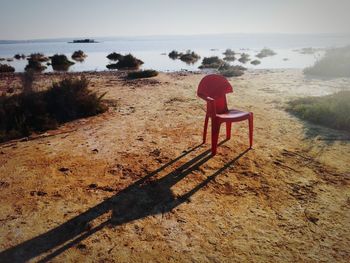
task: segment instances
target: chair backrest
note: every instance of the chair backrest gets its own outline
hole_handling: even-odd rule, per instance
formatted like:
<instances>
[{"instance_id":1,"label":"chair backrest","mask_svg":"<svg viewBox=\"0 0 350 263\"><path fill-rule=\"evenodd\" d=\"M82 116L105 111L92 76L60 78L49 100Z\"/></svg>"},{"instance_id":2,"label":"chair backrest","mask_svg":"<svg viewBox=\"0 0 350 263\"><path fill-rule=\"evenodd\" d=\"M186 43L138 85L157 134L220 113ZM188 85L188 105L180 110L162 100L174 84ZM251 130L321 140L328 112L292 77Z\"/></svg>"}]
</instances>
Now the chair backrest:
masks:
<instances>
[{"instance_id":1,"label":"chair backrest","mask_svg":"<svg viewBox=\"0 0 350 263\"><path fill-rule=\"evenodd\" d=\"M206 97L210 97L214 99L216 104L216 109L217 113L223 113L227 111L228 110L227 106L226 95L228 93L234 92L233 91L232 87L226 78L221 75L215 74L211 74L206 76L200 81L197 91L197 95L202 98L205 99Z\"/></svg>"}]
</instances>

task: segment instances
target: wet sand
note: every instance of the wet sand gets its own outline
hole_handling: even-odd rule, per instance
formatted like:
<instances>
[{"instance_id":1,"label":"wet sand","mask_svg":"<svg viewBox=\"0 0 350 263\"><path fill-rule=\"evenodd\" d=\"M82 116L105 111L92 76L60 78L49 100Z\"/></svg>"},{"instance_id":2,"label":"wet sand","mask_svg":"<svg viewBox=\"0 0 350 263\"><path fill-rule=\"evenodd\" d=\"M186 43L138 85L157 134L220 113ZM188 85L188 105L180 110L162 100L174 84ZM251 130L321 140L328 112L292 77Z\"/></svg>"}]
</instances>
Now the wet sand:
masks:
<instances>
[{"instance_id":1,"label":"wet sand","mask_svg":"<svg viewBox=\"0 0 350 263\"><path fill-rule=\"evenodd\" d=\"M234 123L231 140L225 141L223 125L221 132L221 144L215 157L210 157L210 143L200 145L206 104L196 96L196 88L203 75L192 73L163 73L152 79L126 81L121 74L111 72L72 74L85 76L91 80L91 88L99 93L107 92L106 99L110 107L105 114L68 123L55 130L32 136L24 140L15 140L0 145L0 262L42 261L63 262L305 262L350 262L350 135L306 123L286 113L283 108L290 98L311 95L324 95L350 86L350 79L321 80L305 78L300 70L254 70L240 77L230 79L235 93L227 95L231 107L254 112L255 132L254 149L248 150L248 123ZM42 74L35 83L38 89L46 87L51 81L60 79L62 74ZM4 91L10 86L20 86L17 74L0 78L0 90Z\"/></svg>"}]
</instances>

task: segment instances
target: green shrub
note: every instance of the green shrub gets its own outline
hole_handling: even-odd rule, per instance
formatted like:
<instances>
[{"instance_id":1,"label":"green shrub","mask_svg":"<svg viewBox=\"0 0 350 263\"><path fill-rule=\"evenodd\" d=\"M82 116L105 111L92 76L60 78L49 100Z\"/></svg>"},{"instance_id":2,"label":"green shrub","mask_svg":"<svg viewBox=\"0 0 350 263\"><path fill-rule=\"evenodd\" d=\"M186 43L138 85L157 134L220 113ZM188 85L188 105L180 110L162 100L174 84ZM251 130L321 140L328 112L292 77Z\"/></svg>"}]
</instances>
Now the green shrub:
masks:
<instances>
[{"instance_id":1,"label":"green shrub","mask_svg":"<svg viewBox=\"0 0 350 263\"><path fill-rule=\"evenodd\" d=\"M179 51L174 50L172 51L167 55L172 59L176 59L178 58L183 54L178 52Z\"/></svg>"},{"instance_id":2,"label":"green shrub","mask_svg":"<svg viewBox=\"0 0 350 263\"><path fill-rule=\"evenodd\" d=\"M252 65L257 65L261 64L261 61L259 60L254 60L250 62Z\"/></svg>"},{"instance_id":3,"label":"green shrub","mask_svg":"<svg viewBox=\"0 0 350 263\"><path fill-rule=\"evenodd\" d=\"M225 61L227 61L232 62L236 60L236 57L234 56L226 56L222 59Z\"/></svg>"},{"instance_id":4,"label":"green shrub","mask_svg":"<svg viewBox=\"0 0 350 263\"><path fill-rule=\"evenodd\" d=\"M200 59L200 56L194 52L189 50L184 54L181 54L180 56L180 60L181 60L187 63L194 63Z\"/></svg>"},{"instance_id":5,"label":"green shrub","mask_svg":"<svg viewBox=\"0 0 350 263\"><path fill-rule=\"evenodd\" d=\"M213 56L211 57L204 57L202 63L202 64L199 68L203 69L204 68L218 68L222 65L226 63L218 57L217 56Z\"/></svg>"},{"instance_id":6,"label":"green shrub","mask_svg":"<svg viewBox=\"0 0 350 263\"><path fill-rule=\"evenodd\" d=\"M26 94L34 91L33 85L35 76L34 71L30 70L27 71L21 74L21 80L23 92L24 93Z\"/></svg>"},{"instance_id":7,"label":"green shrub","mask_svg":"<svg viewBox=\"0 0 350 263\"><path fill-rule=\"evenodd\" d=\"M158 72L154 70L142 70L144 71L139 71L129 72L127 76L127 78L131 79L148 78L153 77L158 75Z\"/></svg>"},{"instance_id":8,"label":"green shrub","mask_svg":"<svg viewBox=\"0 0 350 263\"><path fill-rule=\"evenodd\" d=\"M249 56L250 55L246 53L242 53L240 59L239 57L238 61L244 64L250 60Z\"/></svg>"},{"instance_id":9,"label":"green shrub","mask_svg":"<svg viewBox=\"0 0 350 263\"><path fill-rule=\"evenodd\" d=\"M47 67L41 64L41 62L36 60L32 60L30 57L28 60L28 63L25 68L25 71L33 71L40 72L46 69Z\"/></svg>"},{"instance_id":10,"label":"green shrub","mask_svg":"<svg viewBox=\"0 0 350 263\"><path fill-rule=\"evenodd\" d=\"M90 116L103 112L107 109L101 101L103 96L99 96L88 89L88 81L84 78L80 79L66 79L58 83L53 84L48 90L39 92L31 92L8 96L0 96L0 141L4 141L23 136L28 136L32 131L39 132L55 128L60 124L78 118Z\"/></svg>"},{"instance_id":11,"label":"green shrub","mask_svg":"<svg viewBox=\"0 0 350 263\"><path fill-rule=\"evenodd\" d=\"M14 58L18 60L23 59L24 59L27 57L23 54L16 54L15 53Z\"/></svg>"},{"instance_id":12,"label":"green shrub","mask_svg":"<svg viewBox=\"0 0 350 263\"><path fill-rule=\"evenodd\" d=\"M84 59L88 56L81 50L77 50L79 51L75 51L72 55L72 59L79 61L85 60Z\"/></svg>"},{"instance_id":13,"label":"green shrub","mask_svg":"<svg viewBox=\"0 0 350 263\"><path fill-rule=\"evenodd\" d=\"M229 49L226 49L226 50L223 54L226 56L222 59L226 61L231 61L231 62L236 60L235 56L236 54L233 50Z\"/></svg>"},{"instance_id":14,"label":"green shrub","mask_svg":"<svg viewBox=\"0 0 350 263\"><path fill-rule=\"evenodd\" d=\"M67 56L62 54L55 54L55 55L51 57L51 64L53 69L59 71L64 71L68 70L71 65L76 64L73 62L68 60Z\"/></svg>"},{"instance_id":15,"label":"green shrub","mask_svg":"<svg viewBox=\"0 0 350 263\"><path fill-rule=\"evenodd\" d=\"M9 65L5 64L0 64L0 73L4 73L15 72L15 68Z\"/></svg>"},{"instance_id":16,"label":"green shrub","mask_svg":"<svg viewBox=\"0 0 350 263\"><path fill-rule=\"evenodd\" d=\"M304 69L304 74L308 75L312 75L324 77L350 77L350 46L345 47L333 49L327 51L324 57L319 60L312 66L308 68Z\"/></svg>"},{"instance_id":17,"label":"green shrub","mask_svg":"<svg viewBox=\"0 0 350 263\"><path fill-rule=\"evenodd\" d=\"M309 121L313 123L318 124L336 129L345 130L350 132L350 91L342 91L334 94L321 97L314 97L302 98L290 101L287 107L288 111L305 120Z\"/></svg>"},{"instance_id":18,"label":"green shrub","mask_svg":"<svg viewBox=\"0 0 350 263\"><path fill-rule=\"evenodd\" d=\"M230 49L226 49L226 50L223 54L227 57L234 57L235 56L235 52L234 51Z\"/></svg>"},{"instance_id":19,"label":"green shrub","mask_svg":"<svg viewBox=\"0 0 350 263\"><path fill-rule=\"evenodd\" d=\"M77 79L73 79L67 78L58 83L54 83L51 88L47 91L45 95L45 99L48 104L47 111L51 114L49 115L59 123L62 123L68 121L79 118L84 117L95 115L104 111L105 107L101 102L102 96L97 96L97 94L93 92L88 89L88 82L85 78Z\"/></svg>"},{"instance_id":20,"label":"green shrub","mask_svg":"<svg viewBox=\"0 0 350 263\"><path fill-rule=\"evenodd\" d=\"M28 62L28 63L25 68L25 71L33 71L40 72L46 69L47 67L43 65L42 66L42 62L45 62L49 60L50 59L43 54L41 53L33 53L27 58Z\"/></svg>"},{"instance_id":21,"label":"green shrub","mask_svg":"<svg viewBox=\"0 0 350 263\"><path fill-rule=\"evenodd\" d=\"M243 75L246 68L238 65L232 66L226 63L224 64L218 68L220 74L226 77L236 77L241 76Z\"/></svg>"},{"instance_id":22,"label":"green shrub","mask_svg":"<svg viewBox=\"0 0 350 263\"><path fill-rule=\"evenodd\" d=\"M33 53L29 56L28 60L36 61L40 62L44 62L49 61L49 58L44 55L45 54L39 53Z\"/></svg>"},{"instance_id":23,"label":"green shrub","mask_svg":"<svg viewBox=\"0 0 350 263\"><path fill-rule=\"evenodd\" d=\"M108 59L111 60L116 61L123 58L123 55L122 55L118 53L114 52L108 55L107 56Z\"/></svg>"},{"instance_id":24,"label":"green shrub","mask_svg":"<svg viewBox=\"0 0 350 263\"><path fill-rule=\"evenodd\" d=\"M138 69L144 62L134 57L133 55L129 54L124 56L123 56L119 59L117 63L107 65L106 67L109 69Z\"/></svg>"},{"instance_id":25,"label":"green shrub","mask_svg":"<svg viewBox=\"0 0 350 263\"><path fill-rule=\"evenodd\" d=\"M256 57L260 58L260 59L265 57L277 55L276 54L273 50L267 48L263 48L256 56Z\"/></svg>"}]
</instances>

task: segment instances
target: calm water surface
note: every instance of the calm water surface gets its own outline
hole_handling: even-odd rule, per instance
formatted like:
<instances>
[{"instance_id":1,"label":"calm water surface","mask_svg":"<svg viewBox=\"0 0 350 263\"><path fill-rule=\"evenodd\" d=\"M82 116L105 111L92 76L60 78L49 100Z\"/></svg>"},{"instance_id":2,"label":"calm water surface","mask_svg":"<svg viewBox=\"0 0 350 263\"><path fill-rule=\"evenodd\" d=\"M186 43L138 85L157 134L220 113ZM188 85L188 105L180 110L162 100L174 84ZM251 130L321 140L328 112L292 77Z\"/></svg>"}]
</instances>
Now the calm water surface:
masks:
<instances>
[{"instance_id":1,"label":"calm water surface","mask_svg":"<svg viewBox=\"0 0 350 263\"><path fill-rule=\"evenodd\" d=\"M202 57L215 56L223 57L223 53L228 47L238 53L249 53L252 59L256 59L255 56L262 48L267 47L273 49L278 55L261 59L261 64L256 66L251 65L250 62L243 64L236 61L231 64L240 64L249 68L267 69L282 68L304 68L311 65L324 54L324 51L319 51L313 54L301 54L298 49L309 47L320 48L326 48L346 45L350 44L350 36L328 35L281 35L245 34L233 34L228 35L187 36L177 36L118 38L95 38L100 43L90 43L72 44L67 42L73 39L48 40L4 43L0 41L0 57L5 58L10 58L19 53L27 55L37 52L43 53L49 56L55 54L65 54L70 58L73 52L80 49L84 51L88 56L84 62L77 62L69 68L69 71L98 71L107 70L106 65L111 62L105 57L112 52L117 52L123 54L131 53L138 58L144 61L142 69L155 69L160 71L197 70L201 63L202 59L193 64L187 64L179 60L172 60L166 54L173 50L184 52L188 50L194 51ZM26 60L15 60L11 62L3 61L1 63L6 63L14 66L17 72L22 72L27 62ZM46 72L52 71L52 67L48 66ZM239 58L239 54L235 57Z\"/></svg>"}]
</instances>

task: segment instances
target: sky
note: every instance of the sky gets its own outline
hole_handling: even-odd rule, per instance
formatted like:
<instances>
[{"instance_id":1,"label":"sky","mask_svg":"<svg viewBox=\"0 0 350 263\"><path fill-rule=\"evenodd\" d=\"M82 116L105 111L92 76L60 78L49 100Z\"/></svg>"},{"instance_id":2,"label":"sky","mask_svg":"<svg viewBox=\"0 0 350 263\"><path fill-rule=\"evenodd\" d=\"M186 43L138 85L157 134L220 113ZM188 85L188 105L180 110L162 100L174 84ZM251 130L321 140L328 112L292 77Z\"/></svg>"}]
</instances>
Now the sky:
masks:
<instances>
[{"instance_id":1,"label":"sky","mask_svg":"<svg viewBox=\"0 0 350 263\"><path fill-rule=\"evenodd\" d=\"M37 39L49 38L78 37L140 36L151 35L182 35L205 34L245 33L273 33L306 34L333 33L350 34L350 0L211 0L99 0L0 0L0 40Z\"/></svg>"}]
</instances>

